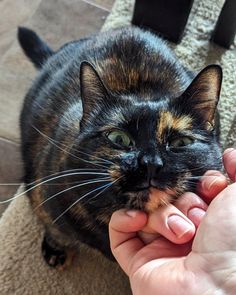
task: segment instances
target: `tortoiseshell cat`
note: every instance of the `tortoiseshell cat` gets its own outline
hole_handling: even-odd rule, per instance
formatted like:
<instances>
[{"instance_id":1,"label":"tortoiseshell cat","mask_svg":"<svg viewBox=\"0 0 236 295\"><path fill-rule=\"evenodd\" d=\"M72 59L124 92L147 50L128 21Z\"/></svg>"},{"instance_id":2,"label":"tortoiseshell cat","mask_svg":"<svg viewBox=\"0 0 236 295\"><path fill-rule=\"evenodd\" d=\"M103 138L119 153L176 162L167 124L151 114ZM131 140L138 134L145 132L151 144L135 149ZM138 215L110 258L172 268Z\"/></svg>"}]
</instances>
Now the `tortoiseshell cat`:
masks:
<instances>
[{"instance_id":1,"label":"tortoiseshell cat","mask_svg":"<svg viewBox=\"0 0 236 295\"><path fill-rule=\"evenodd\" d=\"M116 210L124 207L152 211L161 205L174 201L185 191L193 191L200 176L209 169L218 169L222 167L217 135L214 126L215 112L219 97L222 75L220 67L216 65L207 66L195 77L183 67L163 41L154 35L137 28L129 27L99 34L95 36L66 44L54 53L33 31L20 27L18 35L19 41L25 53L39 70L38 76L26 96L21 116L22 151L25 167L25 181L27 190L34 187L28 194L33 207L45 225L46 233L43 245L43 254L49 265L53 266L64 263L67 249L77 249L81 241L95 248L112 259L108 235L108 224L111 214ZM149 199L150 190L156 190L155 198Z\"/></svg>"}]
</instances>

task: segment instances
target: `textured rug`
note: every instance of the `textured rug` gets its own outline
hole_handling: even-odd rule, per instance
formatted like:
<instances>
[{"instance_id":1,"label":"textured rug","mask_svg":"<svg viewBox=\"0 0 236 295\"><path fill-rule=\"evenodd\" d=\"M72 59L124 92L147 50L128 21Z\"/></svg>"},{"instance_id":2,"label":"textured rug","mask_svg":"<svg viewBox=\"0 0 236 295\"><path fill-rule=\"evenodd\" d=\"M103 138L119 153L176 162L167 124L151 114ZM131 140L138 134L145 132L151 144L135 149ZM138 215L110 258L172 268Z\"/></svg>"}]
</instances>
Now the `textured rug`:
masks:
<instances>
[{"instance_id":1,"label":"textured rug","mask_svg":"<svg viewBox=\"0 0 236 295\"><path fill-rule=\"evenodd\" d=\"M13 201L0 219L0 295L18 295L56 294L61 295L68 294L84 294L123 295L130 294L129 284L126 277L115 263L110 262L97 252L81 245L80 253L70 268L62 272L51 269L44 262L41 255L41 245L43 234L43 227L33 213L25 196L21 196ZM236 53L235 46L230 50L225 50L209 43L209 37L223 3L221 0L195 0L184 37L180 45L170 44L178 56L186 66L196 71L211 63L218 63L222 65L224 72L224 79L222 91L222 97L219 107L222 124L222 146L235 146L236 130L235 124L236 98ZM102 30L130 24L134 0L117 0ZM24 79L31 76L33 72L21 55L15 54L19 48L12 46L10 54L2 54L0 70L4 70L3 66L6 61L17 68L15 79ZM37 6L34 19L28 23L33 28L42 27L46 20L42 18L49 13L48 6L52 1ZM61 11L66 19L71 18L73 7L68 10L68 6L60 4L64 1L55 1L54 5L57 5L58 13ZM4 79L12 79L13 72L9 73L0 79L0 86ZM13 86L12 93L16 93L17 86ZM23 92L27 85L18 89ZM17 63L21 64L22 74ZM70 0L72 6L76 2ZM7 113L3 120L7 120ZM5 39L8 45L9 40ZM55 27L55 32L59 30Z\"/></svg>"}]
</instances>

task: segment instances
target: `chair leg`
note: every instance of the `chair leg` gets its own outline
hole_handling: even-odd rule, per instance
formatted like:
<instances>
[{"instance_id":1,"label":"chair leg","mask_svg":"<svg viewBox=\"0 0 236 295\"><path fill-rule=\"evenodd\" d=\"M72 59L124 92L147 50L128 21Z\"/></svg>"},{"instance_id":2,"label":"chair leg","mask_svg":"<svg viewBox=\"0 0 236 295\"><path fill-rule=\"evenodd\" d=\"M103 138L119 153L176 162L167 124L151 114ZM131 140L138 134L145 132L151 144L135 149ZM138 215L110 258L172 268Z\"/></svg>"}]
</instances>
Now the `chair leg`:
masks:
<instances>
[{"instance_id":1,"label":"chair leg","mask_svg":"<svg viewBox=\"0 0 236 295\"><path fill-rule=\"evenodd\" d=\"M226 0L223 7L218 19L215 29L212 35L211 40L215 43L228 49L232 44L233 44L236 32L236 1L234 0Z\"/></svg>"},{"instance_id":2,"label":"chair leg","mask_svg":"<svg viewBox=\"0 0 236 295\"><path fill-rule=\"evenodd\" d=\"M162 35L171 41L176 43L180 42L184 31L185 26L187 22L190 11L194 0L136 0L132 22L135 25L148 28Z\"/></svg>"}]
</instances>

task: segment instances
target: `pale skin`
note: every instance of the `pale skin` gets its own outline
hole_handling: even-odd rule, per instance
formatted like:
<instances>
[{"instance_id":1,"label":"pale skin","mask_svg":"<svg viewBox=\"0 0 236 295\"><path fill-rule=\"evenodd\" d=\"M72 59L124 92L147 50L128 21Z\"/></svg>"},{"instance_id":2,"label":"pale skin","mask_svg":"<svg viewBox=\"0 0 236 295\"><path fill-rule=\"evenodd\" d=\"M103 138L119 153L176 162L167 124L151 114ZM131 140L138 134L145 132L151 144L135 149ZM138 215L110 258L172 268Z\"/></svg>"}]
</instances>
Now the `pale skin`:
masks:
<instances>
[{"instance_id":1,"label":"pale skin","mask_svg":"<svg viewBox=\"0 0 236 295\"><path fill-rule=\"evenodd\" d=\"M136 211L119 210L113 214L109 227L110 240L112 252L119 264L129 277L133 294L138 295L197 295L202 294L207 295L236 294L236 182L236 149L227 149L223 155L224 167L233 183L229 184L226 179L219 171L208 171L202 179L198 189L198 195L191 193L184 194L176 204L160 208L148 216L144 212Z\"/></svg>"}]
</instances>

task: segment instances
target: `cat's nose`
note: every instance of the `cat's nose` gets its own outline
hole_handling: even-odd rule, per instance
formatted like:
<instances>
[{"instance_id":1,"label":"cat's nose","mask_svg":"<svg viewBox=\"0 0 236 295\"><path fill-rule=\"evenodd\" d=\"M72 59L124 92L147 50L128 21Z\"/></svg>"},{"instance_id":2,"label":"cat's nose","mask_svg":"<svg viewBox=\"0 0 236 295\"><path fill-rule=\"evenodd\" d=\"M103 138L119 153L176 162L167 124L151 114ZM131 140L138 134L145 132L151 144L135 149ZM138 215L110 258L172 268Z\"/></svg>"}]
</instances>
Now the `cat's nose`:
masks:
<instances>
[{"instance_id":1,"label":"cat's nose","mask_svg":"<svg viewBox=\"0 0 236 295\"><path fill-rule=\"evenodd\" d=\"M143 169L145 169L146 174L148 183L151 184L152 180L155 179L163 166L163 162L160 156L158 155L150 156L152 155L145 155L140 159L140 163Z\"/></svg>"}]
</instances>

